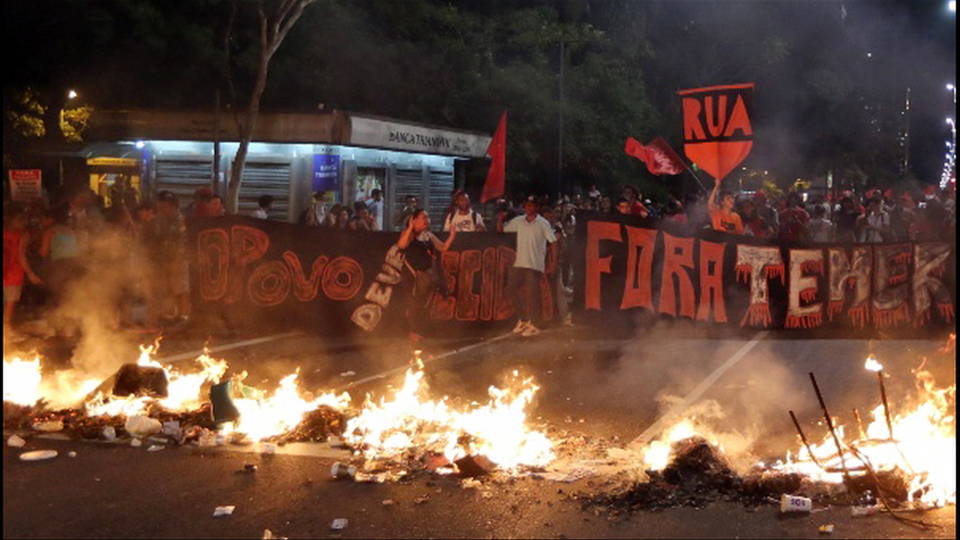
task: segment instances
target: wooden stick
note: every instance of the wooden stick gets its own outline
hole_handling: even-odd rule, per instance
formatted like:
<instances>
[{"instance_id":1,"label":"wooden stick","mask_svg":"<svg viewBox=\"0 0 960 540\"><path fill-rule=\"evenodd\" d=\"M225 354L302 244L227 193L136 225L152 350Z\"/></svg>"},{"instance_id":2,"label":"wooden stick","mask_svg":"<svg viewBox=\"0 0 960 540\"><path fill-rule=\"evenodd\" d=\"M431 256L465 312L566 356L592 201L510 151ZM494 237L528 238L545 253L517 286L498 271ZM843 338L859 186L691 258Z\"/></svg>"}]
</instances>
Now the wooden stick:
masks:
<instances>
[{"instance_id":1,"label":"wooden stick","mask_svg":"<svg viewBox=\"0 0 960 540\"><path fill-rule=\"evenodd\" d=\"M849 473L846 466L844 456L844 452L838 437L837 436L830 416L822 396L814 375L811 371L809 375L830 432L837 448L838 454L845 479L849 479Z\"/></svg>"},{"instance_id":2,"label":"wooden stick","mask_svg":"<svg viewBox=\"0 0 960 540\"><path fill-rule=\"evenodd\" d=\"M822 470L824 465L820 464L810 447L803 431L793 411L789 409L789 414L798 433L811 458Z\"/></svg>"},{"instance_id":3,"label":"wooden stick","mask_svg":"<svg viewBox=\"0 0 960 540\"><path fill-rule=\"evenodd\" d=\"M857 423L859 436L861 440L865 440L867 438L864 430L862 420L859 412L857 408L853 408L853 413Z\"/></svg>"},{"instance_id":4,"label":"wooden stick","mask_svg":"<svg viewBox=\"0 0 960 540\"><path fill-rule=\"evenodd\" d=\"M877 373L885 416L886 423L888 427L889 438L894 441L894 433L893 433L889 407L885 389L885 385L883 377L883 370L879 370Z\"/></svg>"}]
</instances>

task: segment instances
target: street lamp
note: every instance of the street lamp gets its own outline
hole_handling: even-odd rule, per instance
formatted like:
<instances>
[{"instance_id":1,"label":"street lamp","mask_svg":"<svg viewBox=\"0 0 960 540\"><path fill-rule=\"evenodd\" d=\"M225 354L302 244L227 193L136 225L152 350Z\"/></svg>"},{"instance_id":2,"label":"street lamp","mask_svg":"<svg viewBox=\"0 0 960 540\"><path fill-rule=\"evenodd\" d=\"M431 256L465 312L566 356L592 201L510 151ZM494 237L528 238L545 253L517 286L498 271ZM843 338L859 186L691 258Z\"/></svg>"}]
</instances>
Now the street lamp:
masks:
<instances>
[{"instance_id":1,"label":"street lamp","mask_svg":"<svg viewBox=\"0 0 960 540\"><path fill-rule=\"evenodd\" d=\"M950 0L948 3L948 7L949 11L954 12L956 12L956 1L954 0Z\"/></svg>"},{"instance_id":2,"label":"street lamp","mask_svg":"<svg viewBox=\"0 0 960 540\"><path fill-rule=\"evenodd\" d=\"M956 104L956 88L953 84L947 83L946 88L947 90L952 92L953 96L953 103Z\"/></svg>"},{"instance_id":3,"label":"street lamp","mask_svg":"<svg viewBox=\"0 0 960 540\"><path fill-rule=\"evenodd\" d=\"M68 99L72 100L78 97L78 95L76 91L72 89L69 89L67 95Z\"/></svg>"}]
</instances>

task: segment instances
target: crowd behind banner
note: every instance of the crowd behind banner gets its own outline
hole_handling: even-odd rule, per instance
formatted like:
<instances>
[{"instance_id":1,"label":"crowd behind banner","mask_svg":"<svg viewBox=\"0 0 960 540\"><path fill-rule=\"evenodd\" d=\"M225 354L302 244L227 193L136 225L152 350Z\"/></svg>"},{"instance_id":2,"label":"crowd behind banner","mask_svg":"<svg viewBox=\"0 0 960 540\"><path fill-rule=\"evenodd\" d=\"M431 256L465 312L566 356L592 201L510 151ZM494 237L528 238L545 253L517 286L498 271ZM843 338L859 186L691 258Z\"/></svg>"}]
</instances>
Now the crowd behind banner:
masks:
<instances>
[{"instance_id":1,"label":"crowd behind banner","mask_svg":"<svg viewBox=\"0 0 960 540\"><path fill-rule=\"evenodd\" d=\"M183 201L170 192L159 192L152 200L139 200L139 195L126 184L115 185L108 208L91 189L79 189L52 203L41 202L31 205L4 203L4 278L5 330L18 319L45 318L64 301L64 294L79 283L114 307L112 325L150 331L191 322L192 298L187 230L188 220L226 215L224 200L207 188L198 189L190 201ZM872 189L860 192L849 190L831 196L815 195L806 199L794 191L777 197L761 191L704 195L651 200L629 185L605 194L593 186L583 192L555 198L523 194L484 205L472 205L466 192L452 193L449 213L433 228L444 230L502 232L505 222L522 213L522 203L534 197L540 204L540 214L549 221L559 242L559 268L548 276L554 289L558 314L554 323L569 322L569 305L575 283L573 237L579 215L586 211L606 215L630 215L670 224L672 229L692 234L706 228L770 241L819 243L879 243L901 241L955 241L955 183L942 191L930 186L923 190ZM370 199L349 205L328 205L318 193L297 220L300 225L348 231L401 230L405 220L420 204L409 196L394 223L385 223L383 193L374 189ZM130 269L120 283L88 273L95 260L106 256L97 247L105 237L126 247L120 254L111 251L110 267ZM273 201L270 196L262 196L250 217L267 219ZM77 321L58 320L55 331L69 336L77 331Z\"/></svg>"}]
</instances>

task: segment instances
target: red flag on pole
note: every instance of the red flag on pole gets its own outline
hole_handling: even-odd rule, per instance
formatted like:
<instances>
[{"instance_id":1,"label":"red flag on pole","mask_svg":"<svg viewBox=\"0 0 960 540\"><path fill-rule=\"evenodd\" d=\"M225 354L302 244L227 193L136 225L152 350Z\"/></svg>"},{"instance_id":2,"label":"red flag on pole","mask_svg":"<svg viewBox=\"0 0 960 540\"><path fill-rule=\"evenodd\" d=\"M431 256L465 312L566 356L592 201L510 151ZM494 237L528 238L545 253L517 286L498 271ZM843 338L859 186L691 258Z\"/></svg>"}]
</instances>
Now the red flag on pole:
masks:
<instances>
[{"instance_id":1,"label":"red flag on pole","mask_svg":"<svg viewBox=\"0 0 960 540\"><path fill-rule=\"evenodd\" d=\"M647 165L648 172L655 175L673 175L680 174L686 167L666 141L658 137L645 146L632 137L628 137L625 144L625 153L642 161Z\"/></svg>"},{"instance_id":2,"label":"red flag on pole","mask_svg":"<svg viewBox=\"0 0 960 540\"><path fill-rule=\"evenodd\" d=\"M501 116L497 127L486 153L492 160L480 198L480 202L484 203L488 201L502 196L505 191L505 161L506 141L507 113L505 110Z\"/></svg>"}]
</instances>

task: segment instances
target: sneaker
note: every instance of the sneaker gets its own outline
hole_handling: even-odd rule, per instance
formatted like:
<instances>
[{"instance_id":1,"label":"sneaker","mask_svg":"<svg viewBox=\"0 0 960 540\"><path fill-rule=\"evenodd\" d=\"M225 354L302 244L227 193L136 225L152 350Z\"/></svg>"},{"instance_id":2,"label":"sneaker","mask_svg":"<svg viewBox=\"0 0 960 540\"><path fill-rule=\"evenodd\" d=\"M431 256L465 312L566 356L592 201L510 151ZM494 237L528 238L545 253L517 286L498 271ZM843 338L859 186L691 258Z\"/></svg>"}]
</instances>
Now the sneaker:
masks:
<instances>
[{"instance_id":1,"label":"sneaker","mask_svg":"<svg viewBox=\"0 0 960 540\"><path fill-rule=\"evenodd\" d=\"M541 332L538 328L531 323L528 324L521 334L522 337L531 337L537 335Z\"/></svg>"},{"instance_id":2,"label":"sneaker","mask_svg":"<svg viewBox=\"0 0 960 540\"><path fill-rule=\"evenodd\" d=\"M513 328L512 332L516 334L520 334L520 333L524 332L530 323L528 321L518 320L517 325Z\"/></svg>"}]
</instances>

